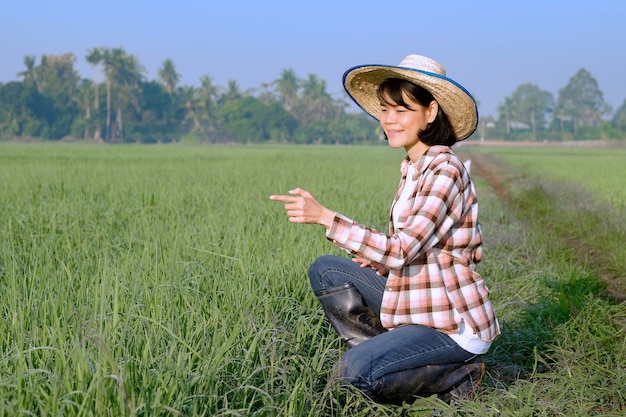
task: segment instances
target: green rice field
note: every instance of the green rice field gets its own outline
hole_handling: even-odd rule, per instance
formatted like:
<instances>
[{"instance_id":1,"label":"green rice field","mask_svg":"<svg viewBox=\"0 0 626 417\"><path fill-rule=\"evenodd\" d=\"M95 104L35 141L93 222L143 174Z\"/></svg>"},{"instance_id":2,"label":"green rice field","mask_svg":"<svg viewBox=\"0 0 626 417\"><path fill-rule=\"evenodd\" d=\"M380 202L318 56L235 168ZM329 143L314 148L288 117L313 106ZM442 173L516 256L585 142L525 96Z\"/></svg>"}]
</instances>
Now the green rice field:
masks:
<instances>
[{"instance_id":1,"label":"green rice field","mask_svg":"<svg viewBox=\"0 0 626 417\"><path fill-rule=\"evenodd\" d=\"M550 148L537 147L533 148L490 148L489 153L497 156L509 162L525 175L533 174L559 181L565 185L585 190L593 195L594 199L605 201L619 209L626 208L626 149L588 148Z\"/></svg>"},{"instance_id":2,"label":"green rice field","mask_svg":"<svg viewBox=\"0 0 626 417\"><path fill-rule=\"evenodd\" d=\"M511 192L504 198L488 176L473 174L478 190L485 245L484 260L478 267L490 287L503 332L485 358L488 372L476 397L448 405L431 396L403 406L379 405L339 385L334 367L344 348L334 335L308 285L307 266L323 253L345 254L327 241L320 226L290 224L280 203L269 201L269 194L285 193L296 186L309 190L323 204L374 228L385 230L389 205L396 189L402 152L384 147L320 147L288 146L230 147L49 144L0 144L0 416L621 416L626 414L626 306L619 293L607 294L607 280L625 280L622 238L626 229L621 212L625 206L626 151L558 149L459 148L460 154L478 163L481 158L493 163L501 182ZM580 248L600 254L604 267L580 257ZM584 232L584 246L575 232L580 226ZM570 205L571 199L589 204ZM568 210L554 210L558 202Z\"/></svg>"}]
</instances>

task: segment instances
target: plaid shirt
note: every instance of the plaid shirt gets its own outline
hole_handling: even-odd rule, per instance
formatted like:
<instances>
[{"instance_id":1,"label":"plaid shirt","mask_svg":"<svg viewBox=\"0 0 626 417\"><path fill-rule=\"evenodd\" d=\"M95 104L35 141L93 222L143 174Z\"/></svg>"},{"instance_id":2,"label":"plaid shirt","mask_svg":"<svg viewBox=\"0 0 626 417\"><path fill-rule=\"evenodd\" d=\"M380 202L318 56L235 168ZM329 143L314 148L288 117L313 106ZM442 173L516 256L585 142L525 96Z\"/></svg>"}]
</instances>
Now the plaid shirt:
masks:
<instances>
[{"instance_id":1,"label":"plaid shirt","mask_svg":"<svg viewBox=\"0 0 626 417\"><path fill-rule=\"evenodd\" d=\"M491 342L500 332L489 296L489 291L483 279L476 271L476 264L480 261L482 252L482 237L477 215L477 199L473 185L461 160L447 146L433 146L415 163L416 171L415 185L395 225L390 213L389 234L381 234L337 213L326 235L328 239L354 255L380 263L390 270L381 306L381 321L386 328L393 328L405 324L421 324L449 333L458 333L461 319L485 342ZM391 209L392 213L405 185L409 158L401 164L402 177ZM458 313L455 320L454 308Z\"/></svg>"}]
</instances>

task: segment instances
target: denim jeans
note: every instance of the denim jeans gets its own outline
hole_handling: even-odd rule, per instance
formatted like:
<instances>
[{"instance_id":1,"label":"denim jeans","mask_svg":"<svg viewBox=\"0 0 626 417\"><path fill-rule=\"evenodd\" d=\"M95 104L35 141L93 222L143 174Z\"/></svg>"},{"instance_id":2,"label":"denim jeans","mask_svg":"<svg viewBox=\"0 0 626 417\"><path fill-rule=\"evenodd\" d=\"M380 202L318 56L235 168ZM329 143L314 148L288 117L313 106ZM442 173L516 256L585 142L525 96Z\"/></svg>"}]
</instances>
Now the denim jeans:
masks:
<instances>
[{"instance_id":1,"label":"denim jeans","mask_svg":"<svg viewBox=\"0 0 626 417\"><path fill-rule=\"evenodd\" d=\"M344 353L341 362L341 373L342 381L348 382L365 394L377 393L380 389L380 378L393 373L415 370L426 365L440 365L465 362L473 359L476 355L466 351L460 347L446 334L431 328L419 325L404 325L365 341ZM315 291L351 282L361 293L368 306L379 315L387 277L379 276L372 268L362 268L350 259L331 255L326 255L317 259L309 268L309 277L313 291Z\"/></svg>"}]
</instances>

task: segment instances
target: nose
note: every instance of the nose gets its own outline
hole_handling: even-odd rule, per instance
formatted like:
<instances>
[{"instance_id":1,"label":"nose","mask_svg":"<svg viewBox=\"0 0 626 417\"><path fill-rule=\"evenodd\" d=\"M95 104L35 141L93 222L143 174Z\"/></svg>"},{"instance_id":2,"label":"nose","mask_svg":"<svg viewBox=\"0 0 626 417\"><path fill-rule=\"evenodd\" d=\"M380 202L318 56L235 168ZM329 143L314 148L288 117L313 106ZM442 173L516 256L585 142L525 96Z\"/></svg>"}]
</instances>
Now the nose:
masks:
<instances>
[{"instance_id":1,"label":"nose","mask_svg":"<svg viewBox=\"0 0 626 417\"><path fill-rule=\"evenodd\" d=\"M393 124L395 121L395 112L391 110L387 110L381 114L381 116L380 120L381 124Z\"/></svg>"}]
</instances>

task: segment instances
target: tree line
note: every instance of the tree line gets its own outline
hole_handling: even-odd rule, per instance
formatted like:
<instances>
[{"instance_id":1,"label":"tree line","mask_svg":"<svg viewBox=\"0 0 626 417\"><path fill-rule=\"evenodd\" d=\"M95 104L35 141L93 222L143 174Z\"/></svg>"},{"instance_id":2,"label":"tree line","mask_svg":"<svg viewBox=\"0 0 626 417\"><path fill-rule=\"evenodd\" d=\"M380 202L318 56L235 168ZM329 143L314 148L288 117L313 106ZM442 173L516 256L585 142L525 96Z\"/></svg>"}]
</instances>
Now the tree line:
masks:
<instances>
[{"instance_id":1,"label":"tree line","mask_svg":"<svg viewBox=\"0 0 626 417\"><path fill-rule=\"evenodd\" d=\"M209 75L201 76L199 86L179 85L181 78L172 59L166 59L158 69L156 81L147 79L145 69L134 55L121 48L96 47L89 50L84 58L92 66L93 76L81 79L74 67L77 57L73 54L43 55L38 63L35 56L24 56L24 70L16 74L21 80L0 84L0 140L25 140L33 138L49 140L75 140L118 143L162 143L186 141L196 143L254 143L349 144L379 143L382 135L374 120L362 112L350 112L348 97L334 98L326 91L326 82L313 74L301 80L291 68L284 69L278 79L252 90L242 91L236 80L229 80L226 87L217 86ZM547 140L626 138L626 101L610 118L611 108L605 101L596 81L587 70L581 69L569 81L555 100L551 94L530 83L521 85L499 105L497 119L490 116L482 118L476 136L490 138Z\"/></svg>"},{"instance_id":2,"label":"tree line","mask_svg":"<svg viewBox=\"0 0 626 417\"><path fill-rule=\"evenodd\" d=\"M284 69L277 80L263 85L258 90L242 91L236 80L230 80L225 88L216 85L209 75L201 76L199 86L178 85L181 78L173 61L167 58L158 70L158 80L146 80L145 70L136 57L121 48L92 48L84 58L93 67L93 77L82 79L74 68L76 58L72 53L42 56L38 63L33 55L24 57L25 69L16 75L22 80L0 84L0 140L40 138L51 140L78 140L117 143L162 143L184 141L211 143L358 143L379 142L375 121L364 114L346 112L348 104L346 97L335 99L327 92L325 81L312 74L305 79L299 79L293 69Z\"/></svg>"},{"instance_id":3,"label":"tree line","mask_svg":"<svg viewBox=\"0 0 626 417\"><path fill-rule=\"evenodd\" d=\"M510 139L539 140L612 139L621 139L626 137L626 99L613 115L610 105L606 102L595 78L586 69L582 68L571 77L566 85L558 91L556 100L551 92L541 90L538 85L531 83L522 84L509 96L505 97L497 107L498 117L496 121L491 118L482 119L478 134L484 137L490 135L501 138ZM489 132L488 126L494 131Z\"/></svg>"}]
</instances>

